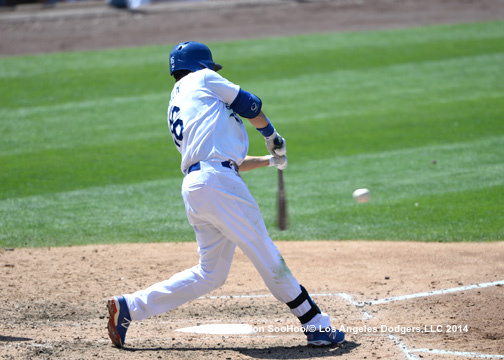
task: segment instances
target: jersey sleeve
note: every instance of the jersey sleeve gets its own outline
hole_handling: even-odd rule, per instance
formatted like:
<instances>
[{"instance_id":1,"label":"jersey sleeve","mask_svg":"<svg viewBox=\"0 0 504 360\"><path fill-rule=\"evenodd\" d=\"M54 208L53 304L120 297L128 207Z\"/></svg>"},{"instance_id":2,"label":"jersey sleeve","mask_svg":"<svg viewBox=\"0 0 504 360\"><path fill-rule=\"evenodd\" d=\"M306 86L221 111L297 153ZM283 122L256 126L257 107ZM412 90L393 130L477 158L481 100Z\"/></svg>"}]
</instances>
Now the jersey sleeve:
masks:
<instances>
[{"instance_id":1,"label":"jersey sleeve","mask_svg":"<svg viewBox=\"0 0 504 360\"><path fill-rule=\"evenodd\" d=\"M205 76L205 82L206 88L217 96L221 100L228 105L232 104L236 98L240 90L240 86L233 83L223 77L217 73L213 71L207 70Z\"/></svg>"}]
</instances>

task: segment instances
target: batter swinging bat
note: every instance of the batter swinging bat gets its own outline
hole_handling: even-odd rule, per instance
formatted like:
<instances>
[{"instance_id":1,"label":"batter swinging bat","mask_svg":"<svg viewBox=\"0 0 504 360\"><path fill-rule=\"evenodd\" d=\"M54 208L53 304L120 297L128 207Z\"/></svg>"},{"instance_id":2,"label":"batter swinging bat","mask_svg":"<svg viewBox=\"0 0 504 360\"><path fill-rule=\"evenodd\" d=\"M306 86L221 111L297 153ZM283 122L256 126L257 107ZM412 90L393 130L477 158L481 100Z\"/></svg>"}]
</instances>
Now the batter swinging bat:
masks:
<instances>
[{"instance_id":1,"label":"batter swinging bat","mask_svg":"<svg viewBox=\"0 0 504 360\"><path fill-rule=\"evenodd\" d=\"M278 215L277 224L279 230L286 230L288 224L287 217L288 219L287 212L287 202L286 198L284 181L283 176L283 170L278 169L278 185L277 208L277 217ZM280 148L283 144L283 139L274 139L275 148Z\"/></svg>"}]
</instances>

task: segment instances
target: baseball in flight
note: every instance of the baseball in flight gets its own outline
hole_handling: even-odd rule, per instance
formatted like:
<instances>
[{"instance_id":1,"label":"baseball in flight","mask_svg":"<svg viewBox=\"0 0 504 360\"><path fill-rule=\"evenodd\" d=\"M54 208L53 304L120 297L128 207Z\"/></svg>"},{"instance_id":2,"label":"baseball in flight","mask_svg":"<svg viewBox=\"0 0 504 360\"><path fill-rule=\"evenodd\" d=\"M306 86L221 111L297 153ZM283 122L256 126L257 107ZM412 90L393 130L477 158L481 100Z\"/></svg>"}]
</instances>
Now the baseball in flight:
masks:
<instances>
[{"instance_id":1,"label":"baseball in flight","mask_svg":"<svg viewBox=\"0 0 504 360\"><path fill-rule=\"evenodd\" d=\"M354 191L352 195L355 200L359 203L365 203L369 201L370 199L370 190L366 188L362 188Z\"/></svg>"}]
</instances>

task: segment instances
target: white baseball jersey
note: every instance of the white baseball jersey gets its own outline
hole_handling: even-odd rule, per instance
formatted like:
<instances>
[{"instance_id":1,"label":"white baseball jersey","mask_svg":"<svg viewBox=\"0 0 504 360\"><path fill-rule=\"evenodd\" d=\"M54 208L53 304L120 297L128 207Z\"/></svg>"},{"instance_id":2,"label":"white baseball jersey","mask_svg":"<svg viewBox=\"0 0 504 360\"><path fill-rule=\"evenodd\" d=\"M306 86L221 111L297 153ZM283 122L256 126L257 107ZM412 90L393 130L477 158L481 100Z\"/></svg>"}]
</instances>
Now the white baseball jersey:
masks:
<instances>
[{"instance_id":1,"label":"white baseball jersey","mask_svg":"<svg viewBox=\"0 0 504 360\"><path fill-rule=\"evenodd\" d=\"M172 92L168 112L168 124L175 144L182 156L181 169L184 174L188 167L200 161L215 160L224 161L231 160L240 165L248 152L248 136L242 121L229 105L234 101L241 87L227 80L214 71L208 69L204 69L189 74L176 83Z\"/></svg>"}]
</instances>

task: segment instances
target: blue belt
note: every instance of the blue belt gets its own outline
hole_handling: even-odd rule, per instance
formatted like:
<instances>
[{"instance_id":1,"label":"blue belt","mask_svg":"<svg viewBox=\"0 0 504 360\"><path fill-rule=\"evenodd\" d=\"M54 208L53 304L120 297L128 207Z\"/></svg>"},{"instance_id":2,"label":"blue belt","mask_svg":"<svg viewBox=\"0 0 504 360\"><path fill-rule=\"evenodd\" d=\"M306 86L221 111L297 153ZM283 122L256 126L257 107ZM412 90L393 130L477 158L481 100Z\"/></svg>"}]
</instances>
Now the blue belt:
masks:
<instances>
[{"instance_id":1,"label":"blue belt","mask_svg":"<svg viewBox=\"0 0 504 360\"><path fill-rule=\"evenodd\" d=\"M201 169L201 165L200 162L198 162L193 164L188 167L187 174L192 173L190 172L196 171ZM234 169L230 161L224 161L220 163L222 166L230 169Z\"/></svg>"}]
</instances>

